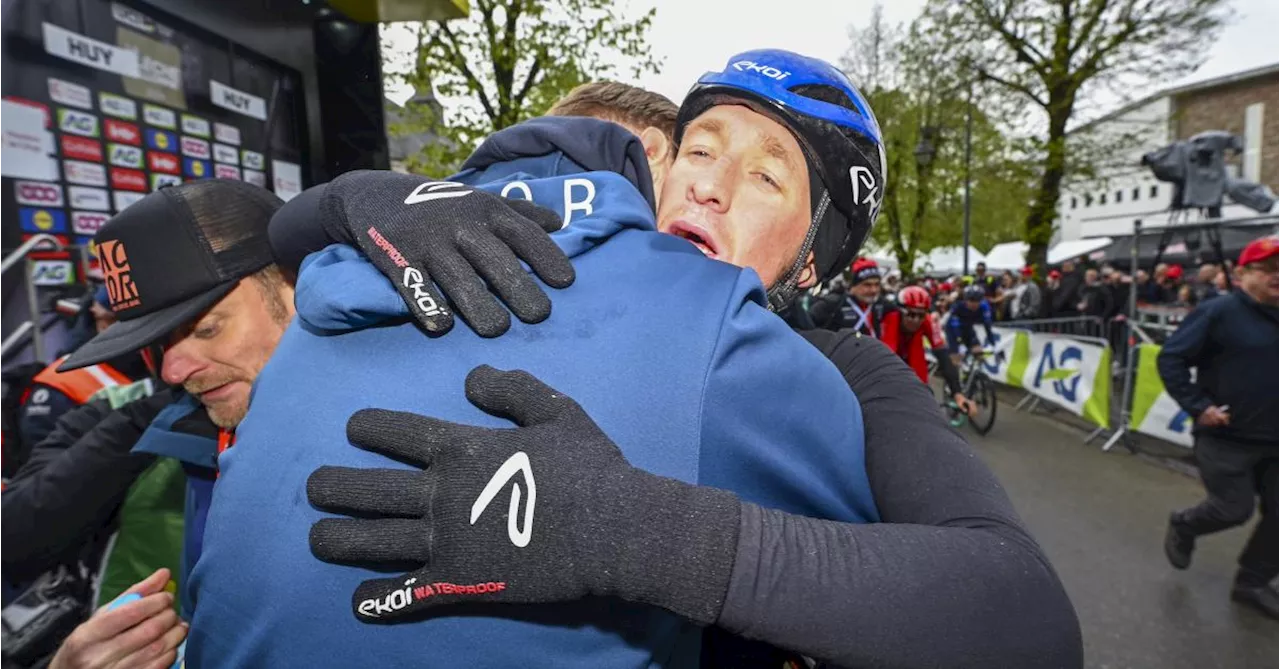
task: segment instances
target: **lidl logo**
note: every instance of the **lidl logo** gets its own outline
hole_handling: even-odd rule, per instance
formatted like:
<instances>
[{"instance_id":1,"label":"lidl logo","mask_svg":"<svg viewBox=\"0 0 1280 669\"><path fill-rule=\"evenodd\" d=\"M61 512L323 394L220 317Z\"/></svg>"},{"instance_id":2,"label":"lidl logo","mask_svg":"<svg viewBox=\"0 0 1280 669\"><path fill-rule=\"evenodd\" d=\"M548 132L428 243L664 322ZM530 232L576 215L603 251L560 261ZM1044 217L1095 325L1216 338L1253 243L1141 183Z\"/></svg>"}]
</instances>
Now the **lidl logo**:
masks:
<instances>
[{"instance_id":1,"label":"lidl logo","mask_svg":"<svg viewBox=\"0 0 1280 669\"><path fill-rule=\"evenodd\" d=\"M170 152L175 151L178 145L175 133L167 132L150 128L145 129L145 136L146 146L151 149Z\"/></svg>"},{"instance_id":2,"label":"lidl logo","mask_svg":"<svg viewBox=\"0 0 1280 669\"><path fill-rule=\"evenodd\" d=\"M35 208L24 207L19 209L21 228L24 232L39 233L67 233L67 220L65 212L57 209Z\"/></svg>"},{"instance_id":3,"label":"lidl logo","mask_svg":"<svg viewBox=\"0 0 1280 669\"><path fill-rule=\"evenodd\" d=\"M183 158L184 168L184 174L190 177L199 179L212 177L212 170L210 162L208 161L191 158Z\"/></svg>"}]
</instances>

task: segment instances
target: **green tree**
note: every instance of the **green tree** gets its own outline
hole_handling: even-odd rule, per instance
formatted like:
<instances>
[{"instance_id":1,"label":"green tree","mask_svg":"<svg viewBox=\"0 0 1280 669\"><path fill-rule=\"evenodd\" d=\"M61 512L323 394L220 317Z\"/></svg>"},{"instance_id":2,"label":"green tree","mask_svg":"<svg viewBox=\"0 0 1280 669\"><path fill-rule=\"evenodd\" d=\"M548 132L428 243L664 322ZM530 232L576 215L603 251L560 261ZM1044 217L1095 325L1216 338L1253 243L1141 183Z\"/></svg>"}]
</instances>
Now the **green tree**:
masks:
<instances>
[{"instance_id":1,"label":"green tree","mask_svg":"<svg viewBox=\"0 0 1280 669\"><path fill-rule=\"evenodd\" d=\"M1068 153L1068 132L1082 100L1102 91L1121 92L1144 87L1151 82L1171 81L1198 68L1229 15L1225 0L932 0L925 11L932 24L946 26L966 54L963 58L980 66L980 77L1009 94L1009 111L1032 112L1041 127L1030 150L1037 166L1032 202L1025 218L1023 238L1029 245L1028 259L1043 268L1064 181L1100 155L1116 155L1114 148L1090 152L1086 143L1073 144Z\"/></svg>"},{"instance_id":2,"label":"green tree","mask_svg":"<svg viewBox=\"0 0 1280 669\"><path fill-rule=\"evenodd\" d=\"M921 17L905 28L886 23L880 5L875 5L867 28L850 30L851 47L841 63L877 113L886 147L886 188L879 221L872 234L872 241L893 253L903 270L908 272L916 260L937 247L958 245L962 239L965 123L967 113L973 113L971 167L972 243L980 248L1018 239L1018 228L1029 204L1028 176L1020 164L1013 140L1006 136L974 100L982 100L981 94L970 95L971 75L959 65L951 33Z\"/></svg>"},{"instance_id":3,"label":"green tree","mask_svg":"<svg viewBox=\"0 0 1280 669\"><path fill-rule=\"evenodd\" d=\"M420 24L415 30L416 50L405 72L391 74L393 81L402 82L419 91L433 90L446 109L440 113L427 104L413 105L404 112L404 120L388 129L393 134L431 133L441 138L407 161L410 170L435 175L452 173L484 136L545 112L554 102L578 84L625 75L637 77L646 72L659 72L661 62L651 55L646 38L657 10L651 10L633 21L625 17L617 4L608 0L472 0L470 16L464 20ZM628 62L626 72L619 73L613 62Z\"/></svg>"}]
</instances>

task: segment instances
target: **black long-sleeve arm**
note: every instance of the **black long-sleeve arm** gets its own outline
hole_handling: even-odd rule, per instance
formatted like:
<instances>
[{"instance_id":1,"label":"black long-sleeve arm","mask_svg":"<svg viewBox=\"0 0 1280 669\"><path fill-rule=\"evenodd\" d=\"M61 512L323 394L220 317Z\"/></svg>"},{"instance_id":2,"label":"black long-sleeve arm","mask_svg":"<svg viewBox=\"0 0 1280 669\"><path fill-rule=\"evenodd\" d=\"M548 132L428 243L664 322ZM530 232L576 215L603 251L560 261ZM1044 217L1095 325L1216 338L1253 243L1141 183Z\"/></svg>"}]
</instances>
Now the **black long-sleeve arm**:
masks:
<instances>
[{"instance_id":1,"label":"black long-sleeve arm","mask_svg":"<svg viewBox=\"0 0 1280 669\"><path fill-rule=\"evenodd\" d=\"M33 449L31 456L4 491L0 508L3 570L6 576L15 580L33 577L61 561L72 558L93 535L107 523L125 497L130 486L155 458L129 452L165 399L149 399L136 402L114 412L105 401L95 401L64 414L51 434Z\"/></svg>"},{"instance_id":2,"label":"black long-sleeve arm","mask_svg":"<svg viewBox=\"0 0 1280 669\"><path fill-rule=\"evenodd\" d=\"M802 517L744 504L736 564L718 625L732 632L849 667L1080 667L1083 663L1081 634L1074 609L1049 562L1021 523L999 483L963 439L943 422L926 387L883 345L843 333L816 331L802 334L835 361L858 396L865 421L868 474L883 524L855 525Z\"/></svg>"},{"instance_id":3,"label":"black long-sleeve arm","mask_svg":"<svg viewBox=\"0 0 1280 669\"><path fill-rule=\"evenodd\" d=\"M938 370L944 381L946 391L948 397L961 391L962 387L958 370L952 361L948 347L944 345L931 351L938 365Z\"/></svg>"}]
</instances>

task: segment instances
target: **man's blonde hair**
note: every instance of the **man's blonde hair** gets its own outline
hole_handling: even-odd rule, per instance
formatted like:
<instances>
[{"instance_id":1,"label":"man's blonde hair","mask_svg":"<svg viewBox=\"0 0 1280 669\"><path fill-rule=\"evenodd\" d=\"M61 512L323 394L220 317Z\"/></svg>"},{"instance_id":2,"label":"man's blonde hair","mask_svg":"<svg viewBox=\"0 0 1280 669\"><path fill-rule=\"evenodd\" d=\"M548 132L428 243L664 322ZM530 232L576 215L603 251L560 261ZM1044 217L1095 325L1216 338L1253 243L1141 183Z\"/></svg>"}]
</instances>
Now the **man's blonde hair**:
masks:
<instances>
[{"instance_id":1,"label":"man's blonde hair","mask_svg":"<svg viewBox=\"0 0 1280 669\"><path fill-rule=\"evenodd\" d=\"M674 136L678 106L663 95L623 83L607 81L584 84L575 88L560 100L547 112L547 116L582 116L598 118L626 125L638 131L651 126L660 130L669 140L674 141Z\"/></svg>"}]
</instances>

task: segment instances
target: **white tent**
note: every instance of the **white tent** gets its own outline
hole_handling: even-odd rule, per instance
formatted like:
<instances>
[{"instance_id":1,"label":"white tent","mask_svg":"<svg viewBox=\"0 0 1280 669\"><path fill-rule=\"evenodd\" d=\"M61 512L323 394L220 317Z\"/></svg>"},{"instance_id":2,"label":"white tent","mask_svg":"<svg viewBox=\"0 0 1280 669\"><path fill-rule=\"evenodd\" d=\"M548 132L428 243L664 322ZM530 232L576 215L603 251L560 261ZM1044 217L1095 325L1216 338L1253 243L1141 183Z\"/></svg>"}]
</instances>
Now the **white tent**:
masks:
<instances>
[{"instance_id":1,"label":"white tent","mask_svg":"<svg viewBox=\"0 0 1280 669\"><path fill-rule=\"evenodd\" d=\"M863 246L859 255L874 260L881 269L886 272L893 269L897 269L899 264L896 256L889 247L881 247L872 242L868 242Z\"/></svg>"},{"instance_id":2,"label":"white tent","mask_svg":"<svg viewBox=\"0 0 1280 669\"><path fill-rule=\"evenodd\" d=\"M1047 262L1052 266L1068 260L1072 260L1080 256L1087 256L1092 253L1103 249L1111 244L1113 240L1109 236L1063 241L1049 249L1047 253Z\"/></svg>"},{"instance_id":3,"label":"white tent","mask_svg":"<svg viewBox=\"0 0 1280 669\"><path fill-rule=\"evenodd\" d=\"M961 274L963 270L964 256L962 246L934 248L923 260L917 262L917 270L934 276L945 275ZM985 261L985 256L977 248L969 246L969 271L972 272L977 263Z\"/></svg>"},{"instance_id":4,"label":"white tent","mask_svg":"<svg viewBox=\"0 0 1280 669\"><path fill-rule=\"evenodd\" d=\"M989 271L996 272L1007 270L1017 271L1026 265L1025 255L1029 247L1025 242L1010 242L996 245L985 255L985 263Z\"/></svg>"}]
</instances>

